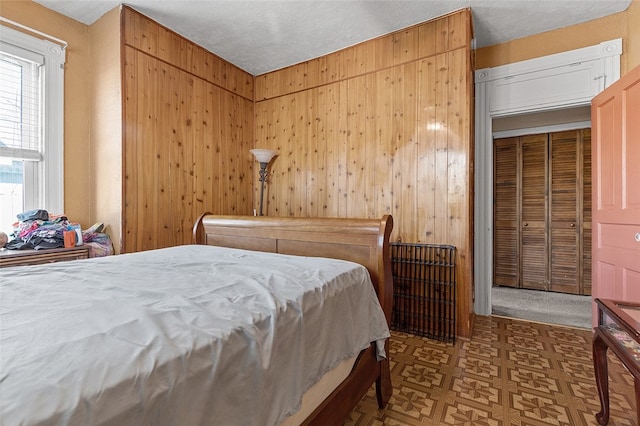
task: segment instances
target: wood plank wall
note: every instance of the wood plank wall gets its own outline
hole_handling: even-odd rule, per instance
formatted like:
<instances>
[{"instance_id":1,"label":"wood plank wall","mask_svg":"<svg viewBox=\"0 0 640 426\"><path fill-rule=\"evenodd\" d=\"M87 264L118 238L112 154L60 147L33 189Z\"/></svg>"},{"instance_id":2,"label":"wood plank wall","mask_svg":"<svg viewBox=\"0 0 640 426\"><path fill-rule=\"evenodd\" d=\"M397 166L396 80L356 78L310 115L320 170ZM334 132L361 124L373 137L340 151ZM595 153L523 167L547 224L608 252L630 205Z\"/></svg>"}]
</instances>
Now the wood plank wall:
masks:
<instances>
[{"instance_id":1,"label":"wood plank wall","mask_svg":"<svg viewBox=\"0 0 640 426\"><path fill-rule=\"evenodd\" d=\"M458 336L470 335L473 305L472 260L472 225L473 156L472 133L471 16L469 10L464 10L318 58L255 78L255 147L278 150L279 154L271 163L265 195L265 213L271 215L286 216L357 217L374 218L388 213L394 216L393 241L451 244L457 246L458 310ZM254 200L258 199L259 184L254 186Z\"/></svg>"},{"instance_id":2,"label":"wood plank wall","mask_svg":"<svg viewBox=\"0 0 640 426\"><path fill-rule=\"evenodd\" d=\"M129 8L122 7L123 60L123 184L122 253L190 243L190 228L197 215L205 210L225 214L251 214L259 197L256 166L248 151L252 147L277 149L279 156L272 162L265 194L266 214L288 216L381 217L384 213L393 213L395 225L393 241L453 244L458 248L458 335L470 335L473 290L471 257L473 156L471 140L472 111L471 38L471 17L468 9L272 73L254 77Z\"/></svg>"},{"instance_id":3,"label":"wood plank wall","mask_svg":"<svg viewBox=\"0 0 640 426\"><path fill-rule=\"evenodd\" d=\"M122 253L191 243L191 227L198 215L205 211L221 214L252 214L252 159L249 153L253 143L253 76L243 71L128 7L124 7L121 15L123 64L123 182Z\"/></svg>"}]
</instances>

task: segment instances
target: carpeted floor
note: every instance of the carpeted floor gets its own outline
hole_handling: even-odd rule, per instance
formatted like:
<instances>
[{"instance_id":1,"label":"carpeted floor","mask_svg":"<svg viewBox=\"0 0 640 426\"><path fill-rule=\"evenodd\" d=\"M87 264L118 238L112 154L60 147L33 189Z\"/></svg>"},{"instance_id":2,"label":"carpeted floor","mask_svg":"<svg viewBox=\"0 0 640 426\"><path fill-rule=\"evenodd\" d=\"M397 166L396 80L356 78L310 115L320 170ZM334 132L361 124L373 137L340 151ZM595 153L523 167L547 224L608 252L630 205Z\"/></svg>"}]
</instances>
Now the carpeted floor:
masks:
<instances>
[{"instance_id":1,"label":"carpeted floor","mask_svg":"<svg viewBox=\"0 0 640 426\"><path fill-rule=\"evenodd\" d=\"M390 402L384 410L378 410L374 387L368 393L351 413L344 425L384 425L425 426L448 425L489 426L596 425L595 415L600 409L593 369L591 346L592 331L497 317L477 317L471 339L460 339L454 344L444 343L404 333L392 332L390 351L393 392ZM632 376L609 350L610 426L636 425L636 403Z\"/></svg>"},{"instance_id":2,"label":"carpeted floor","mask_svg":"<svg viewBox=\"0 0 640 426\"><path fill-rule=\"evenodd\" d=\"M588 329L592 329L592 301L591 296L583 296L559 293L504 287L493 287L491 291L492 297L492 314L508 317Z\"/></svg>"}]
</instances>

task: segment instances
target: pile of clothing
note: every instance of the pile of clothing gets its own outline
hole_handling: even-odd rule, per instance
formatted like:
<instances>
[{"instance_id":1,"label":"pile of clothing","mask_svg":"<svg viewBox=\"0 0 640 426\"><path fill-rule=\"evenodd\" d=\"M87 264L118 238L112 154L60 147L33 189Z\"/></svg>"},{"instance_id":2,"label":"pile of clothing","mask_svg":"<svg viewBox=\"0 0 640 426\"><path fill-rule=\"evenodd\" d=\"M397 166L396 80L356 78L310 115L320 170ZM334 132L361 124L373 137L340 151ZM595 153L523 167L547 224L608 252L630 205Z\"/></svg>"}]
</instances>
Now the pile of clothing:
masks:
<instances>
[{"instance_id":1,"label":"pile of clothing","mask_svg":"<svg viewBox=\"0 0 640 426\"><path fill-rule=\"evenodd\" d=\"M37 209L21 213L17 215L19 222L14 225L14 229L11 235L14 238L7 243L6 248L14 250L21 249L34 249L38 250L64 247L64 233L70 225L69 221L64 215L54 216L50 216L46 210Z\"/></svg>"},{"instance_id":2,"label":"pile of clothing","mask_svg":"<svg viewBox=\"0 0 640 426\"><path fill-rule=\"evenodd\" d=\"M104 231L104 224L100 223L97 223L87 229L82 231L83 242L91 247L90 257L100 257L114 254L114 250L112 242L110 238Z\"/></svg>"},{"instance_id":3,"label":"pile of clothing","mask_svg":"<svg viewBox=\"0 0 640 426\"><path fill-rule=\"evenodd\" d=\"M78 226L67 219L66 215L51 215L45 210L37 209L17 214L18 222L14 224L14 228L11 235L12 239L6 244L6 248L11 250L32 249L38 250L64 247L64 232ZM91 245L90 257L98 257L113 254L113 245L108 235L103 232L104 224L99 223L82 232L82 242Z\"/></svg>"}]
</instances>

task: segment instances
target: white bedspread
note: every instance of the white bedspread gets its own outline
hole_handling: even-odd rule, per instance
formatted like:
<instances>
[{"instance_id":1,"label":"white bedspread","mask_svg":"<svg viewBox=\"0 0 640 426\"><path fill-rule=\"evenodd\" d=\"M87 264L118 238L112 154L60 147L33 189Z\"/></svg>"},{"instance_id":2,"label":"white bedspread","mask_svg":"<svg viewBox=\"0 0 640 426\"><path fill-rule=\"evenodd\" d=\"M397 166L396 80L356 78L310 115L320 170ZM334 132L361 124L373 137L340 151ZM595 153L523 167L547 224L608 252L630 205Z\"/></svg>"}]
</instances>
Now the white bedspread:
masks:
<instances>
[{"instance_id":1,"label":"white bedspread","mask_svg":"<svg viewBox=\"0 0 640 426\"><path fill-rule=\"evenodd\" d=\"M325 372L370 344L389 337L389 330L365 268L357 264L335 260L278 255L208 246L182 246L152 251L39 266L0 269L0 424L8 426L21 424L206 425L273 425L297 410L302 394Z\"/></svg>"}]
</instances>

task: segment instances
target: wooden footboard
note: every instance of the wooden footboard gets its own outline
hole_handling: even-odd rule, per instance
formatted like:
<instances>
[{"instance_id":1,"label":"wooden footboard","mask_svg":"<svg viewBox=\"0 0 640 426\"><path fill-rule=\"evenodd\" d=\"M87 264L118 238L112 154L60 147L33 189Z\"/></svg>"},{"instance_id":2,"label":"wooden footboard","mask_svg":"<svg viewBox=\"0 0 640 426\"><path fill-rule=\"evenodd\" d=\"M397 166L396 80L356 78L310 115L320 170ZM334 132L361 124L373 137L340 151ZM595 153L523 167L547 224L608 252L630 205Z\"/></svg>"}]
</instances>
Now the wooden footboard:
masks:
<instances>
[{"instance_id":1,"label":"wooden footboard","mask_svg":"<svg viewBox=\"0 0 640 426\"><path fill-rule=\"evenodd\" d=\"M341 259L360 263L368 269L374 286L388 323L390 323L393 297L389 240L393 225L392 216L386 215L379 219L308 218L283 218L259 216L219 216L206 213L199 217L193 229L194 243L287 254ZM376 383L378 404L381 408L385 406L392 394L392 389L388 359L376 361L374 344L360 354L350 374L306 420L304 424L340 424L371 386Z\"/></svg>"}]
</instances>

